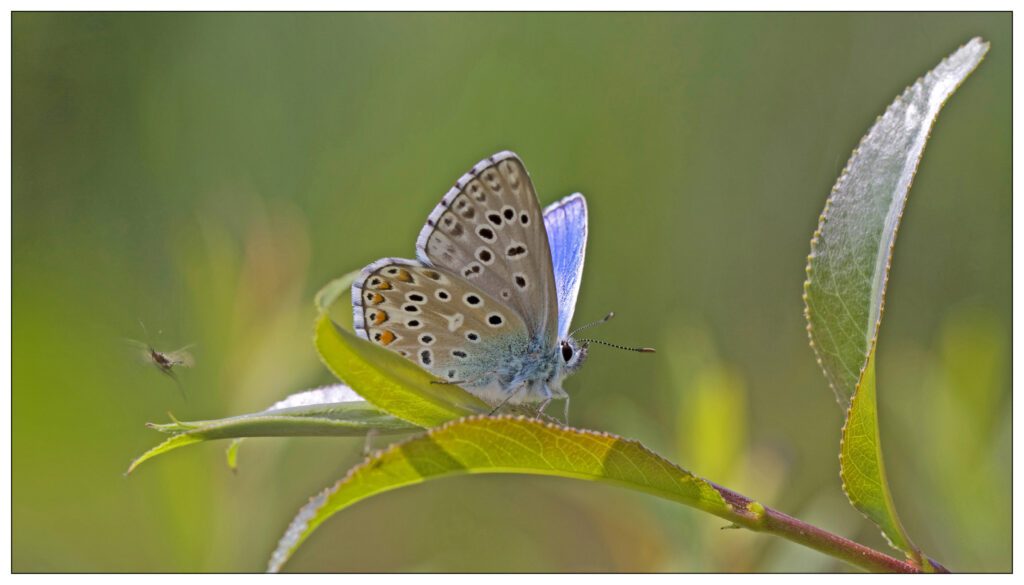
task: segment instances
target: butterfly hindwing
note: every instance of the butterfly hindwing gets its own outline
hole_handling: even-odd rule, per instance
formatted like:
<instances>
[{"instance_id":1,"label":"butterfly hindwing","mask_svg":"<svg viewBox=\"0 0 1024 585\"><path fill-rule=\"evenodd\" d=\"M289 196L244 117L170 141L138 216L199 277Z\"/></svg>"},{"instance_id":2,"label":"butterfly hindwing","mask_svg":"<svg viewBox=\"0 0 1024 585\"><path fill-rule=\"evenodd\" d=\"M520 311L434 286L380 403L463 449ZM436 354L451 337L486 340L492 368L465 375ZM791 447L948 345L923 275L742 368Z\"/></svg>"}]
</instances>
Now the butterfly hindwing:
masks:
<instances>
[{"instance_id":1,"label":"butterfly hindwing","mask_svg":"<svg viewBox=\"0 0 1024 585\"><path fill-rule=\"evenodd\" d=\"M531 335L540 335L551 346L557 341L558 317L558 301L553 274L550 248L542 214L533 185L520 159L513 153L505 151L483 160L457 182L431 214L417 241L417 255L422 262L447 270L509 307L521 317Z\"/></svg>"},{"instance_id":2,"label":"butterfly hindwing","mask_svg":"<svg viewBox=\"0 0 1024 585\"><path fill-rule=\"evenodd\" d=\"M495 406L526 403L546 405L551 399L566 397L560 381L581 366L587 350L567 336L580 284L587 236L587 209L582 194L573 194L541 211L534 187L520 159L512 152L501 152L478 163L446 194L428 218L417 240L417 261L386 257L366 267L352 285L355 332L365 339L389 349L420 365L440 380L455 383Z\"/></svg>"},{"instance_id":3,"label":"butterfly hindwing","mask_svg":"<svg viewBox=\"0 0 1024 585\"><path fill-rule=\"evenodd\" d=\"M394 351L418 364L444 381L477 383L488 372L487 340L515 333L525 334L526 325L516 313L490 295L445 269L410 260L386 258L367 266L353 285L354 329L363 338Z\"/></svg>"}]
</instances>

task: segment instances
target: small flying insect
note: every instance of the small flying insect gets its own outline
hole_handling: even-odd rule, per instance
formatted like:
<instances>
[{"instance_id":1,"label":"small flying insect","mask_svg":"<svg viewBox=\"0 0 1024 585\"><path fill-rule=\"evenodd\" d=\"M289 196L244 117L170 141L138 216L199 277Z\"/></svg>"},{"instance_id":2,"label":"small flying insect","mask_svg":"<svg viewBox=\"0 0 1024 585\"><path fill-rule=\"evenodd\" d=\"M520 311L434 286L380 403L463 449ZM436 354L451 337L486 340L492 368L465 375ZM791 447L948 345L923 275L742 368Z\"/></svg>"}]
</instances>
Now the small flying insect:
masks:
<instances>
[{"instance_id":1,"label":"small flying insect","mask_svg":"<svg viewBox=\"0 0 1024 585\"><path fill-rule=\"evenodd\" d=\"M179 367L194 367L195 360L189 349L195 344L190 344L175 351L169 352L163 352L154 348L151 344L132 339L126 340L137 350L139 358L144 362L154 365L159 371L173 380L182 396L187 401L187 396L174 368ZM145 333L145 326L140 322Z\"/></svg>"}]
</instances>

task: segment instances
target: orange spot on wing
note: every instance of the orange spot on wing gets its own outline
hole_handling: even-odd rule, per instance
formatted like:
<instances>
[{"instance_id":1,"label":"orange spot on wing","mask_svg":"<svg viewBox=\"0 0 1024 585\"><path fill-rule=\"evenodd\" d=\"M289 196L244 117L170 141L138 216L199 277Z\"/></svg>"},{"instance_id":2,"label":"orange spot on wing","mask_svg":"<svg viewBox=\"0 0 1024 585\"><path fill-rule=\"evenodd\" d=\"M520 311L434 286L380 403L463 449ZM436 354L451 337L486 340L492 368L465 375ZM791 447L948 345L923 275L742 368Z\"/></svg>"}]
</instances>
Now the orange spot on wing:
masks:
<instances>
[{"instance_id":1,"label":"orange spot on wing","mask_svg":"<svg viewBox=\"0 0 1024 585\"><path fill-rule=\"evenodd\" d=\"M384 302L385 300L384 296L378 293L371 293L367 295L368 302L374 305L380 304Z\"/></svg>"},{"instance_id":2,"label":"orange spot on wing","mask_svg":"<svg viewBox=\"0 0 1024 585\"><path fill-rule=\"evenodd\" d=\"M374 325L379 325L387 321L389 317L385 311L381 310L378 310L369 315L370 322Z\"/></svg>"},{"instance_id":3,"label":"orange spot on wing","mask_svg":"<svg viewBox=\"0 0 1024 585\"><path fill-rule=\"evenodd\" d=\"M408 283L414 282L413 278L409 271L400 268L396 276L397 280Z\"/></svg>"},{"instance_id":4,"label":"orange spot on wing","mask_svg":"<svg viewBox=\"0 0 1024 585\"><path fill-rule=\"evenodd\" d=\"M385 330L380 334L380 338L379 340L382 345L388 345L396 339L396 335L391 331Z\"/></svg>"}]
</instances>

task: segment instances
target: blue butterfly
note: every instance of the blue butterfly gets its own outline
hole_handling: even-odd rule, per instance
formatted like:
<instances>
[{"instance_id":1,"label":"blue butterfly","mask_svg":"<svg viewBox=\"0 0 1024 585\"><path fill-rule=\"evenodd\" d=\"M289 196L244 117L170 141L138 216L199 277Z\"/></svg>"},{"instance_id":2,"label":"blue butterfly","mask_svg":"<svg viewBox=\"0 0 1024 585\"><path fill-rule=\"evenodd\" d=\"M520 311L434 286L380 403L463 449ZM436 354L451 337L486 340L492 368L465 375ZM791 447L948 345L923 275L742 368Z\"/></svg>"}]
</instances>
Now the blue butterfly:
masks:
<instances>
[{"instance_id":1,"label":"blue butterfly","mask_svg":"<svg viewBox=\"0 0 1024 585\"><path fill-rule=\"evenodd\" d=\"M541 210L534 187L520 158L506 150L477 163L470 172L462 176L431 213L416 242L417 260L385 258L366 266L352 286L355 331L364 338L392 350L422 366L444 382L457 384L493 405L538 403L540 412L552 399L569 399L562 387L563 378L577 370L587 358L588 343L575 340L569 331L582 276L587 235L587 206L583 195L575 193Z\"/></svg>"}]
</instances>

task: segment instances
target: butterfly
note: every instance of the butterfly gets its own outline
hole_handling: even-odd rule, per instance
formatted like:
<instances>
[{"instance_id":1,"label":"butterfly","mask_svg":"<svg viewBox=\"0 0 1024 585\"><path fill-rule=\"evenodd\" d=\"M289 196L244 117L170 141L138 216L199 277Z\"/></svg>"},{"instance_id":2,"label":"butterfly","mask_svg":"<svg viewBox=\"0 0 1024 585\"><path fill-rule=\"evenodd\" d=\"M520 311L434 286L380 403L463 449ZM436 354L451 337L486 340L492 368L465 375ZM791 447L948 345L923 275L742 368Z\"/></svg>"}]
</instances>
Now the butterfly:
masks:
<instances>
[{"instance_id":1,"label":"butterfly","mask_svg":"<svg viewBox=\"0 0 1024 585\"><path fill-rule=\"evenodd\" d=\"M437 376L439 382L457 384L492 405L539 405L540 412L554 399L569 399L561 384L564 378L579 369L586 359L590 342L575 340L569 331L581 282L587 236L587 205L582 193L571 194L541 211L535 189L519 156L505 150L477 163L442 199L429 216L416 241L416 260L384 258L366 266L352 284L354 328L359 336L402 355Z\"/></svg>"}]
</instances>

